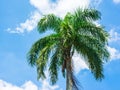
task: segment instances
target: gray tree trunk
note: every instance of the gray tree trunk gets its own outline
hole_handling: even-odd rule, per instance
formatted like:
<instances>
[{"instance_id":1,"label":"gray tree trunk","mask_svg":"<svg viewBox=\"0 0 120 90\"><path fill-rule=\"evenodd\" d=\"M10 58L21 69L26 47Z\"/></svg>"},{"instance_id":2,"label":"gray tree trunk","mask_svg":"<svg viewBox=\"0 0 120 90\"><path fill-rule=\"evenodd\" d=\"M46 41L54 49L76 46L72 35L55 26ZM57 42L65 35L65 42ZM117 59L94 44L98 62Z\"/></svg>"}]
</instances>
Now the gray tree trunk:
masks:
<instances>
[{"instance_id":1,"label":"gray tree trunk","mask_svg":"<svg viewBox=\"0 0 120 90\"><path fill-rule=\"evenodd\" d=\"M71 74L71 61L70 56L66 63L66 90L72 90L73 85L71 77L72 77Z\"/></svg>"}]
</instances>

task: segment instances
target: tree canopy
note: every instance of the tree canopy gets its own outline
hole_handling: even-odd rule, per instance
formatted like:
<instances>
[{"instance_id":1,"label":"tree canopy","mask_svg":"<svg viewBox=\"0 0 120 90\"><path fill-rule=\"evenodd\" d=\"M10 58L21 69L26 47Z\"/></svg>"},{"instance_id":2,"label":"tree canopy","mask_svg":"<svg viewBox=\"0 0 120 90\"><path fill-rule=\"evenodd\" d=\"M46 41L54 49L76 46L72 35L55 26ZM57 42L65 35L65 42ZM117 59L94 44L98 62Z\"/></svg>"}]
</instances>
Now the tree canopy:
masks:
<instances>
[{"instance_id":1,"label":"tree canopy","mask_svg":"<svg viewBox=\"0 0 120 90\"><path fill-rule=\"evenodd\" d=\"M104 77L103 72L103 63L108 60L109 56L109 53L107 49L108 40L109 34L105 31L103 26L99 25L96 25L95 22L100 19L101 19L101 14L98 10L89 8L87 9L82 9L78 8L74 13L67 13L65 17L63 18L58 17L53 14L50 14L43 16L40 20L38 24L38 31L40 34L45 32L49 30L53 30L53 33L40 39L33 44L28 54L28 61L31 66L35 66L37 67L38 79L40 78L44 79L46 77L44 72L48 62L49 64L49 70L50 80L52 84L55 84L58 79L58 73L60 68L62 70L63 76L67 78L67 90L71 90L75 87L77 90L77 85L73 71L73 66L72 57L75 52L76 52L84 57L84 59L88 66L91 71L97 80L101 80ZM69 88L72 87L72 89Z\"/></svg>"}]
</instances>

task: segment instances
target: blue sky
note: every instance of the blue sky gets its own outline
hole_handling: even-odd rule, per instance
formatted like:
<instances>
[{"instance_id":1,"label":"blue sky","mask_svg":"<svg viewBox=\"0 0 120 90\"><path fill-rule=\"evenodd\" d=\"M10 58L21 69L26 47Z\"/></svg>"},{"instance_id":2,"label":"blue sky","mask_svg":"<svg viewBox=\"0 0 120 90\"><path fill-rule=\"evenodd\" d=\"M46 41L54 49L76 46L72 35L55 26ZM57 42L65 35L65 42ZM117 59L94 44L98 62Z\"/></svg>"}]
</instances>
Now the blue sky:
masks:
<instances>
[{"instance_id":1,"label":"blue sky","mask_svg":"<svg viewBox=\"0 0 120 90\"><path fill-rule=\"evenodd\" d=\"M53 0L4 0L0 0L0 90L65 90L65 81L62 77L60 73L59 78L59 79L56 85L52 87L49 83L49 78L48 76L46 80L43 80L37 81L36 67L33 68L28 65L26 57L27 53L34 42L45 35L47 35L49 32L45 34L38 34L36 27L37 23L42 16L43 15L47 14L52 13L56 14L57 16L64 17L64 16L68 10L70 12L74 11L77 7L86 7L89 5L93 6L99 10L102 14L102 19L96 24L100 24L104 25L106 30L110 33L111 37L109 40L109 45L108 50L110 51L111 57L110 61L104 64L104 72L105 78L100 82L95 80L93 76L83 61L81 61L81 59L77 54L77 57L73 57L77 63L76 64L76 74L77 74L79 78L78 78L82 86L83 90L120 90L120 36L120 0L66 0L59 0L61 1ZM45 75L49 76L47 70ZM53 3L56 1L58 3Z\"/></svg>"}]
</instances>

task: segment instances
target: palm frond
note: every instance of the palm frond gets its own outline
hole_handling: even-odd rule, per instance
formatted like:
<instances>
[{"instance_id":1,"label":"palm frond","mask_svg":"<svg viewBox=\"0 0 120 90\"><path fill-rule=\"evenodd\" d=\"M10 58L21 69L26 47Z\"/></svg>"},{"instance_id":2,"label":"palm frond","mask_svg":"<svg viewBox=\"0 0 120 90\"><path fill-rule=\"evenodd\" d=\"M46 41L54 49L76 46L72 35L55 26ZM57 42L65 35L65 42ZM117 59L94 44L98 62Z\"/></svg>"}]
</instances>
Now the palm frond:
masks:
<instances>
[{"instance_id":1,"label":"palm frond","mask_svg":"<svg viewBox=\"0 0 120 90\"><path fill-rule=\"evenodd\" d=\"M94 9L85 9L83 12L84 17L87 17L85 18L89 19L93 21L97 21L95 20L101 19L101 14L98 10Z\"/></svg>"},{"instance_id":2,"label":"palm frond","mask_svg":"<svg viewBox=\"0 0 120 90\"><path fill-rule=\"evenodd\" d=\"M106 47L106 43L103 43L103 41L101 41L98 39L94 37L85 35L79 35L78 33L78 37L77 37L79 41L78 40L78 44L79 42L84 44L89 47L95 49L93 50L97 50L95 51L100 55L102 59L107 58L109 58L109 54Z\"/></svg>"},{"instance_id":3,"label":"palm frond","mask_svg":"<svg viewBox=\"0 0 120 90\"><path fill-rule=\"evenodd\" d=\"M82 9L78 8L74 13L75 14L73 14L75 18L80 20L81 21L95 21L99 19L101 19L101 14L98 10L94 9Z\"/></svg>"},{"instance_id":4,"label":"palm frond","mask_svg":"<svg viewBox=\"0 0 120 90\"><path fill-rule=\"evenodd\" d=\"M52 45L47 46L42 49L36 62L37 70L38 75L38 79L41 78L43 79L46 78L45 73L44 75L44 71L46 67L46 65L48 61L49 55L50 57L50 52L53 47L54 44Z\"/></svg>"},{"instance_id":5,"label":"palm frond","mask_svg":"<svg viewBox=\"0 0 120 90\"><path fill-rule=\"evenodd\" d=\"M91 38L87 36L78 36L80 37L76 37L76 41L73 43L75 43L74 46L77 52L83 55L83 58L84 56L86 61L89 65L89 67L94 75L96 79L102 79L103 77L103 71L102 73L103 69L103 62L104 60L109 58L109 54L105 46L106 45L104 45L96 39L95 38Z\"/></svg>"},{"instance_id":6,"label":"palm frond","mask_svg":"<svg viewBox=\"0 0 120 90\"><path fill-rule=\"evenodd\" d=\"M105 30L104 32L104 28L100 26L96 26L95 24L88 22L83 22L81 23L80 23L79 27L78 31L79 30L78 32L81 34L90 35L98 39L103 42L107 42L109 35Z\"/></svg>"},{"instance_id":7,"label":"palm frond","mask_svg":"<svg viewBox=\"0 0 120 90\"><path fill-rule=\"evenodd\" d=\"M62 21L62 19L58 17L53 14L48 14L50 15L46 15L41 19L40 20L38 24L38 29L39 33L44 33L46 30L51 29L55 31L55 32L59 32L60 30L60 25Z\"/></svg>"},{"instance_id":8,"label":"palm frond","mask_svg":"<svg viewBox=\"0 0 120 90\"><path fill-rule=\"evenodd\" d=\"M27 55L28 63L32 66L34 66L36 63L37 58L38 59L39 52L48 45L52 43L54 43L60 40L59 37L60 39L59 34L51 34L51 35L44 37L35 42L32 46L30 50Z\"/></svg>"},{"instance_id":9,"label":"palm frond","mask_svg":"<svg viewBox=\"0 0 120 90\"><path fill-rule=\"evenodd\" d=\"M53 83L51 84L55 84L58 78L59 64L59 52L58 47L52 56L50 60L50 62L51 60L49 69L50 75L50 81Z\"/></svg>"}]
</instances>

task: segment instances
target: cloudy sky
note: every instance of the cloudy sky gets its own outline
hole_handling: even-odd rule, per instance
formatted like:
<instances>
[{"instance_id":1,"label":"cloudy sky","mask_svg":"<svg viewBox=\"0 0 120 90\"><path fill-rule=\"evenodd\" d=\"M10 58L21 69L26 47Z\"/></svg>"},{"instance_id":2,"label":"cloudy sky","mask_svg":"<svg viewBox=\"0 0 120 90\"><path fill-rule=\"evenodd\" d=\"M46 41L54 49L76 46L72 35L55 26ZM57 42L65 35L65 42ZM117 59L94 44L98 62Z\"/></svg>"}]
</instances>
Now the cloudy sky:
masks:
<instances>
[{"instance_id":1,"label":"cloudy sky","mask_svg":"<svg viewBox=\"0 0 120 90\"><path fill-rule=\"evenodd\" d=\"M98 22L103 25L104 25L106 30L110 33L109 45L108 50L110 51L111 57L110 61L104 64L104 72L105 78L100 82L95 80L93 76L89 70L88 69L86 65L82 60L79 55L75 54L73 58L75 61L74 63L76 64L75 69L76 75L79 75L78 78L81 84L83 90L120 90L120 0L0 0L0 90L65 90L65 79L62 78L61 74L59 75L59 79L56 85L52 86L49 83L49 76L47 70L46 72L47 78L44 80L37 80L36 68L31 68L28 64L27 62L26 55L33 43L41 37L48 34L48 33L39 35L36 28L37 23L43 15L47 14L52 13L60 17L64 17L67 11L72 12L78 7L85 8L89 6L89 5L93 7L98 9L102 14L102 19Z\"/></svg>"}]
</instances>

